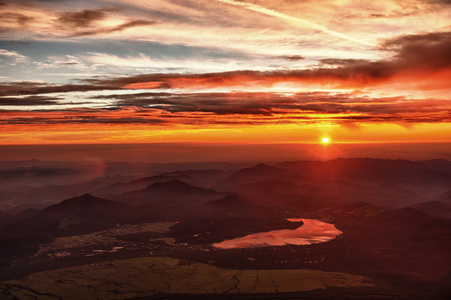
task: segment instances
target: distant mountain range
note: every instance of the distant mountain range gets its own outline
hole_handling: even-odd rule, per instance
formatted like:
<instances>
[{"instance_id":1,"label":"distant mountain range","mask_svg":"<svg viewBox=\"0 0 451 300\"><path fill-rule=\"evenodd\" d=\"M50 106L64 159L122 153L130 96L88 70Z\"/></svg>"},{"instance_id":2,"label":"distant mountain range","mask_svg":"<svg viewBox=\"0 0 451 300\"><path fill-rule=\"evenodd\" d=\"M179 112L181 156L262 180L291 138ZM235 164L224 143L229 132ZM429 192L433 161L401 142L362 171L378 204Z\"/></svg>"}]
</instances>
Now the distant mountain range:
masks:
<instances>
[{"instance_id":1,"label":"distant mountain range","mask_svg":"<svg viewBox=\"0 0 451 300\"><path fill-rule=\"evenodd\" d=\"M133 244L125 256L149 255L150 251L138 252L139 245L150 245L162 253L206 263L213 261L224 268L233 263L238 269L254 263L263 268L311 268L310 262L315 261L314 267L326 270L338 270L398 281L409 280L445 280L451 272L450 240L451 224L451 162L440 160L415 162L400 160L360 159L338 159L326 162L285 162L272 165L262 164L231 170L216 169L169 171L154 174L105 176L64 185L47 185L39 187L17 187L2 195L2 201L15 206L0 213L0 266L0 276L8 277L17 261L25 271L31 266L29 262L42 246L60 237L71 237L128 226L159 222L173 222L167 232L139 232L127 234L125 239ZM211 244L253 233L300 227L300 223L288 222L288 218L316 219L334 224L343 234L330 242L309 246L284 246L270 250L251 250L230 252L210 251ZM79 248L79 254L90 249ZM46 268L45 263L35 268ZM307 263L302 257L310 257Z\"/></svg>"},{"instance_id":2,"label":"distant mountain range","mask_svg":"<svg viewBox=\"0 0 451 300\"><path fill-rule=\"evenodd\" d=\"M0 213L0 240L23 244L26 238L37 243L57 237L90 232L111 227L118 223L137 223L169 220L187 222L193 228L206 221L227 223L234 219L247 232L264 226L258 219L267 220L273 218L280 220L294 212L307 216L316 215L321 211L340 211L351 218L371 217L375 218L403 208L428 215L432 218L451 219L451 162L440 160L414 162L402 160L358 159L338 159L326 162L312 162L304 161L279 163L272 165L260 164L236 170L223 170L217 169L173 171L142 177L121 175L102 177L69 185L17 188L2 196L4 201L17 204L15 208ZM49 206L49 200L56 202L57 195L67 196L81 193ZM223 236L228 236L223 227L216 226ZM239 235L239 231L231 235ZM24 198L24 194L31 194Z\"/></svg>"}]
</instances>

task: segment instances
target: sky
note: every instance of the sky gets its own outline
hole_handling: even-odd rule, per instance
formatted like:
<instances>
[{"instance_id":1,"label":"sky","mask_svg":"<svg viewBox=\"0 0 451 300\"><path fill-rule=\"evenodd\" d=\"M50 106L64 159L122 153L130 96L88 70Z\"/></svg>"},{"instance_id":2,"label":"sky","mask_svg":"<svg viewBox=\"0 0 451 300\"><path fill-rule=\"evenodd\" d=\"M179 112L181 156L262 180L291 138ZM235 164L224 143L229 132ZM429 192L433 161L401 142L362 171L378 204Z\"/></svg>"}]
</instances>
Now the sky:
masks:
<instances>
[{"instance_id":1,"label":"sky","mask_svg":"<svg viewBox=\"0 0 451 300\"><path fill-rule=\"evenodd\" d=\"M336 143L431 142L451 142L451 0L368 1L324 0L155 0L151 1L129 0L57 0L0 0L0 144L167 143L181 142L206 143L319 143L324 136Z\"/></svg>"}]
</instances>

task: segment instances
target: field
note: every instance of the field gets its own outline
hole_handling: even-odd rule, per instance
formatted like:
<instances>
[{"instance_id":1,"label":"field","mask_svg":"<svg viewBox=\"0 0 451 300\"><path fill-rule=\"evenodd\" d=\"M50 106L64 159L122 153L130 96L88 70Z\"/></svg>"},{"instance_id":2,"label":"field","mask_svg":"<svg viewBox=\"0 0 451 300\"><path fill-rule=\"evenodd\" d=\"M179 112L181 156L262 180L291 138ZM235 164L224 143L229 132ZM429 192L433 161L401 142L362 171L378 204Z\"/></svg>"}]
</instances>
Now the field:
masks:
<instances>
[{"instance_id":1,"label":"field","mask_svg":"<svg viewBox=\"0 0 451 300\"><path fill-rule=\"evenodd\" d=\"M20 279L5 281L0 284L3 299L128 299L147 296L166 294L235 294L240 293L267 294L292 293L319 290L329 288L373 288L378 284L367 277L338 272L327 272L315 270L236 270L220 268L206 264L180 259L165 257L143 257L143 258L119 260L72 267L36 273Z\"/></svg>"}]
</instances>

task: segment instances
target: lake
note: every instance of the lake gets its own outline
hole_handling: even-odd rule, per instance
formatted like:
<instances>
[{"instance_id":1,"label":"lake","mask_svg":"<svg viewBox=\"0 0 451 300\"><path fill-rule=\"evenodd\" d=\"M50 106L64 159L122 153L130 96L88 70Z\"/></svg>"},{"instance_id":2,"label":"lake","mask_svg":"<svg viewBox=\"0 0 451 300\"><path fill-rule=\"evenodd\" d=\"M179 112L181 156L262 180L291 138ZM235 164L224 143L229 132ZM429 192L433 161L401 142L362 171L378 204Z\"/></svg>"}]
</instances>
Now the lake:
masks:
<instances>
[{"instance_id":1,"label":"lake","mask_svg":"<svg viewBox=\"0 0 451 300\"><path fill-rule=\"evenodd\" d=\"M276 230L252 234L242 237L224 241L222 242L213 244L214 247L225 249L231 249L257 247L276 246L281 246L289 244L294 245L308 245L327 242L334 239L343 233L340 230L336 229L334 225L332 224L314 219L287 219L290 221L295 222L304 221L303 225L296 229L290 229Z\"/></svg>"}]
</instances>

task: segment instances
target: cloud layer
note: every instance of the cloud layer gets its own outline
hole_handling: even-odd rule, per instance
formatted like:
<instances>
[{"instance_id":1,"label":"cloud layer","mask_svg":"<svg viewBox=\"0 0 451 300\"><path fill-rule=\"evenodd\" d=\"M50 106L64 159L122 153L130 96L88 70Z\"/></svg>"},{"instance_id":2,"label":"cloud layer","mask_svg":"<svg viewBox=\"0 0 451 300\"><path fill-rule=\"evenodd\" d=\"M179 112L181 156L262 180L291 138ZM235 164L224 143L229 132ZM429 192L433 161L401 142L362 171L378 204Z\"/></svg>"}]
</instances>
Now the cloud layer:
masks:
<instances>
[{"instance_id":1,"label":"cloud layer","mask_svg":"<svg viewBox=\"0 0 451 300\"><path fill-rule=\"evenodd\" d=\"M25 1L3 1L0 7L0 66L5 72L0 75L0 126L3 132L15 132L11 138L30 139L28 132L37 126L51 132L61 124L60 130L90 133L93 124L117 132L117 127L138 126L144 130L157 130L163 139L177 130L191 130L195 132L218 130L231 132L274 127L281 131L295 128L311 132L312 127L375 128L396 125L420 133L418 126L435 128L434 137L451 134L449 126L451 106L451 7L447 1L412 0L407 2L385 1L323 1L320 6L316 1L204 0L175 1L171 0L145 1L136 0L86 1Z\"/></svg>"}]
</instances>

